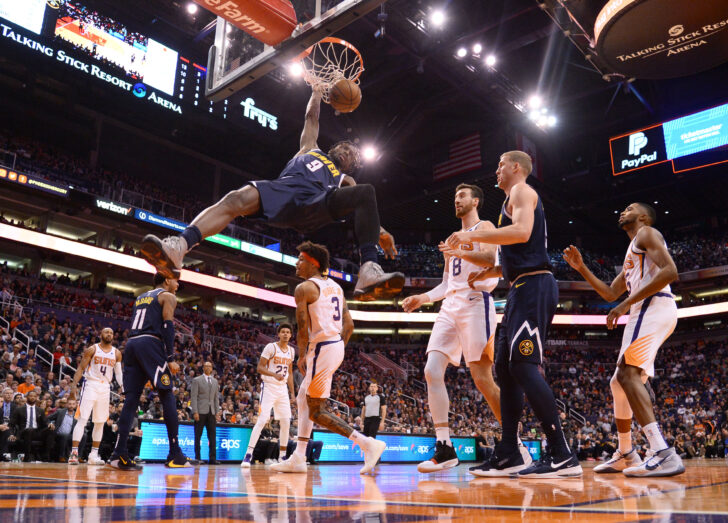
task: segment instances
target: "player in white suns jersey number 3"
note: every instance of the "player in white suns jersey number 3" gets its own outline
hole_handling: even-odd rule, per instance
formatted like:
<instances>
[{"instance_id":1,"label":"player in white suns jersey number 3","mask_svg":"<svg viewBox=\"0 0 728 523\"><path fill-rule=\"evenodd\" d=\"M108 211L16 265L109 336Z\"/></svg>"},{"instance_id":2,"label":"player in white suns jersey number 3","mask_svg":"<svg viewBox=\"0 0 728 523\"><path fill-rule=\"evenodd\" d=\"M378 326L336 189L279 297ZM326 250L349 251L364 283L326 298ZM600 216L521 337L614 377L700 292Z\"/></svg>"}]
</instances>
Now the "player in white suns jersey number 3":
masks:
<instances>
[{"instance_id":1,"label":"player in white suns jersey number 3","mask_svg":"<svg viewBox=\"0 0 728 523\"><path fill-rule=\"evenodd\" d=\"M101 342L88 347L84 352L82 360L73 378L71 385L71 398L75 398L77 393L77 385L82 375L84 380L77 409L75 416L77 420L72 436L72 450L68 461L70 465L78 465L78 446L89 418L93 414L92 450L88 459L88 463L94 465L101 465L105 463L98 457L98 451L103 433L103 425L109 417L110 393L110 384L115 375L118 384L123 387L121 363L122 359L121 352L111 345L114 335L112 328L104 328L101 332Z\"/></svg>"},{"instance_id":2,"label":"player in white suns jersey number 3","mask_svg":"<svg viewBox=\"0 0 728 523\"><path fill-rule=\"evenodd\" d=\"M296 275L306 280L295 289L296 313L298 326L297 341L299 352L298 368L305 376L301 384L297 398L299 426L296 450L290 458L280 463L272 465L272 469L281 472L306 473L306 452L314 422L321 426L350 439L363 450L365 464L360 473L371 472L387 445L383 442L360 434L340 418L327 411L326 404L330 394L333 375L343 361L345 346L353 331L354 325L340 286L332 280L324 276L329 270L329 253L325 246L304 241L298 248L300 254L296 266Z\"/></svg>"}]
</instances>

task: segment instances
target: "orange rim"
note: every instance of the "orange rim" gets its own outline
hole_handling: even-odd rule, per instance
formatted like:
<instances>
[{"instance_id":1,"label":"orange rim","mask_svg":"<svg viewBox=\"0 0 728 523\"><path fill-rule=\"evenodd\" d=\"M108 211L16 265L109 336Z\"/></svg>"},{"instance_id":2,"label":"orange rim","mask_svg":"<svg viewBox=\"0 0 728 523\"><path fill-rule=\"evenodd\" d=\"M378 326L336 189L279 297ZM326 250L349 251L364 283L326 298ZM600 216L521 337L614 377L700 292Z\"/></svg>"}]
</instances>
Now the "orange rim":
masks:
<instances>
[{"instance_id":1,"label":"orange rim","mask_svg":"<svg viewBox=\"0 0 728 523\"><path fill-rule=\"evenodd\" d=\"M323 43L333 43L342 45L355 53L361 67L357 75L350 80L354 81L357 80L363 70L363 59L361 54L355 46L348 42L342 39L334 37L326 37L321 40L297 56L296 60L300 61L310 55L316 45Z\"/></svg>"}]
</instances>

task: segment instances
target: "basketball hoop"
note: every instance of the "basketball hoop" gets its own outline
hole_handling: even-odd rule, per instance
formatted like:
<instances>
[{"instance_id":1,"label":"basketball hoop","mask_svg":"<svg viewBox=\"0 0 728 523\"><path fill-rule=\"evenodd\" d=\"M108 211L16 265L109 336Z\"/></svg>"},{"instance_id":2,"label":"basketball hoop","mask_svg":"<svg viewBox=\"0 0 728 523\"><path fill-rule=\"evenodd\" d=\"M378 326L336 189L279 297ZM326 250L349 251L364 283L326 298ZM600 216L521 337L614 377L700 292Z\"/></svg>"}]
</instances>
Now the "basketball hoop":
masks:
<instances>
[{"instance_id":1,"label":"basketball hoop","mask_svg":"<svg viewBox=\"0 0 728 523\"><path fill-rule=\"evenodd\" d=\"M326 37L306 50L298 58L303 68L303 77L307 84L313 87L319 86L323 88L322 99L329 104L329 92L331 88L338 80L347 79L358 84L360 75L364 70L362 57L359 51L351 44L345 40L333 37Z\"/></svg>"}]
</instances>

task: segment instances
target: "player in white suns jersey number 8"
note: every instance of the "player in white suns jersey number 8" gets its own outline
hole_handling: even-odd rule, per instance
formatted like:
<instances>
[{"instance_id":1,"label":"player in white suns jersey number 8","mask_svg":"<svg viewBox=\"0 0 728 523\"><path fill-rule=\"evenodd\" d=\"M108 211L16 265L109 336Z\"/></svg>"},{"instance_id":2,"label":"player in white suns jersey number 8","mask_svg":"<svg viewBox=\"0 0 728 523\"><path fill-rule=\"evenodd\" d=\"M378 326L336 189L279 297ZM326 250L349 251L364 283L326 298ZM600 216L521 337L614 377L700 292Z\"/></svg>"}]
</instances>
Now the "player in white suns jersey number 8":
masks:
<instances>
[{"instance_id":1,"label":"player in white suns jersey number 8","mask_svg":"<svg viewBox=\"0 0 728 523\"><path fill-rule=\"evenodd\" d=\"M656 217L654 209L648 204L632 203L620 214L619 225L631 239L625 258L623 269L610 285L599 280L586 266L577 248L572 245L564 250L564 258L608 302L615 302L626 290L629 296L607 314L607 329L615 329L619 317L629 311L629 319L624 331L622 345L617 362L617 367L610 383L613 395L619 447L610 460L595 467L595 473L622 473L628 476L670 476L682 473L685 469L681 459L674 449L669 447L662 435L653 410L651 399L643 384L654 374L654 363L660 346L672 334L677 322L677 307L669 285L678 278L678 273L662 235L653 227ZM632 445L631 426L633 414L641 426L649 443L647 459L643 462Z\"/></svg>"},{"instance_id":2,"label":"player in white suns jersey number 8","mask_svg":"<svg viewBox=\"0 0 728 523\"><path fill-rule=\"evenodd\" d=\"M463 357L479 392L483 394L496 418L500 423L500 391L493 378L494 340L496 321L496 311L491 293L499 281L497 277L470 283L470 277L484 269L497 265L497 246L471 242L465 243L453 248L442 242L440 248L446 258L442 282L429 292L408 297L402 303L405 312L412 312L425 303L445 299L436 320L428 343L425 376L428 387L428 404L435 428L436 438L436 449L433 458L418 464L418 471L425 473L434 472L456 466L459 462L451 440L448 421L449 399L445 381L445 374L449 364L459 366ZM463 232L495 227L490 221L481 221L478 213L484 199L483 189L475 185L461 184L456 188L454 201L456 217L460 218ZM531 461L528 450L521 446L522 454L527 464Z\"/></svg>"},{"instance_id":3,"label":"player in white suns jersey number 8","mask_svg":"<svg viewBox=\"0 0 728 523\"><path fill-rule=\"evenodd\" d=\"M89 417L93 414L92 449L87 462L92 465L101 465L105 463L98 457L98 451L103 433L103 425L109 417L110 391L110 383L115 375L118 384L123 387L121 363L122 359L121 351L112 346L114 335L113 329L107 327L101 330L101 342L88 347L84 352L82 360L72 380L70 398L76 399L78 381L83 376L84 382L75 416L77 420L72 436L72 450L68 461L70 465L78 465L78 447Z\"/></svg>"},{"instance_id":4,"label":"player in white suns jersey number 8","mask_svg":"<svg viewBox=\"0 0 728 523\"><path fill-rule=\"evenodd\" d=\"M297 446L293 455L286 460L272 465L271 469L281 472L306 473L306 451L314 423L350 439L362 449L365 463L359 473L366 473L372 470L386 447L385 442L362 435L337 416L330 413L326 408L334 373L342 363L344 356L344 349L353 331L354 325L341 288L336 282L324 276L329 268L329 254L326 247L310 242L305 242L297 247L300 254L296 266L296 275L307 280L297 286L295 292L297 322L298 326L297 341L299 352L298 368L305 376L300 386L297 401L299 420Z\"/></svg>"}]
</instances>

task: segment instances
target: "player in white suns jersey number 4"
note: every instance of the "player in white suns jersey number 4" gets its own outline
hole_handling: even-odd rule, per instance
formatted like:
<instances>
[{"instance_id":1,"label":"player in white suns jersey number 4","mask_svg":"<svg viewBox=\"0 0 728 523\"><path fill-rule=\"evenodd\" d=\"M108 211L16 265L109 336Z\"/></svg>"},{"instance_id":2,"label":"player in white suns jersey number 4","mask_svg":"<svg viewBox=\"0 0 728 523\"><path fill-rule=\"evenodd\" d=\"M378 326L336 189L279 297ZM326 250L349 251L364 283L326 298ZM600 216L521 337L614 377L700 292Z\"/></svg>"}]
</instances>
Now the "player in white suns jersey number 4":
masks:
<instances>
[{"instance_id":1,"label":"player in white suns jersey number 4","mask_svg":"<svg viewBox=\"0 0 728 523\"><path fill-rule=\"evenodd\" d=\"M77 385L82 375L84 380L75 417L77 421L72 434L72 451L67 463L71 465L77 465L79 461L78 456L78 447L88 420L93 411L92 449L88 459L88 465L101 465L105 463L98 457L98 451L103 433L103 425L109 417L110 393L110 386L112 379L116 376L117 383L123 387L121 362L122 358L121 352L112 345L114 334L113 330L107 327L101 330L101 341L85 349L81 362L72 380L70 398L75 400L77 392Z\"/></svg>"},{"instance_id":2,"label":"player in white suns jersey number 4","mask_svg":"<svg viewBox=\"0 0 728 523\"><path fill-rule=\"evenodd\" d=\"M440 248L446 258L442 283L426 293L410 296L403 301L403 309L410 313L425 303L444 299L427 346L427 362L425 367L428 395L428 404L435 428L436 444L433 458L418 464L418 471L425 473L438 471L456 466L459 462L451 440L448 421L449 399L445 381L445 374L449 364L459 366L463 357L478 390L484 395L499 424L501 420L500 409L500 391L493 378L494 342L496 314L492 293L500 278L490 278L469 285L469 277L485 268L497 266L497 246L468 241L454 249L441 241ZM460 184L456 189L454 201L456 217L461 218L462 231L470 231L495 227L490 221L481 221L478 212L484 200L483 190L476 185ZM527 449L521 445L522 454L526 463L530 463L531 459Z\"/></svg>"},{"instance_id":3,"label":"player in white suns jersey number 4","mask_svg":"<svg viewBox=\"0 0 728 523\"><path fill-rule=\"evenodd\" d=\"M616 328L618 318L628 312L629 319L625 328L615 373L611 380L619 447L610 460L593 468L596 473L622 473L627 476L670 476L682 473L685 469L680 457L673 448L668 447L660 431L649 395L643 384L654 375L654 363L660 346L672 334L677 322L677 307L669 285L678 278L678 273L662 235L653 227L656 217L654 209L648 204L632 203L620 214L619 225L628 235L631 241L626 253L623 269L610 285L599 280L585 265L577 248L572 245L564 250L564 258L608 302L614 302L626 291L629 296L612 310L607 317L607 329ZM647 458L643 463L632 445L631 425L633 414L641 426L649 443Z\"/></svg>"},{"instance_id":4,"label":"player in white suns jersey number 4","mask_svg":"<svg viewBox=\"0 0 728 523\"><path fill-rule=\"evenodd\" d=\"M297 341L299 352L298 368L305 376L300 386L297 401L299 420L296 451L288 459L272 465L271 469L281 472L306 473L306 451L314 423L350 439L362 449L365 463L359 473L366 473L372 470L387 446L384 442L361 434L325 408L330 394L333 375L342 363L346 344L355 328L341 288L336 282L324 276L329 268L329 254L326 247L310 242L305 242L297 247L300 254L296 266L296 275L306 280L297 286L295 292L297 322L298 326Z\"/></svg>"}]
</instances>

